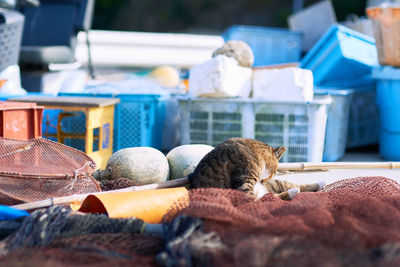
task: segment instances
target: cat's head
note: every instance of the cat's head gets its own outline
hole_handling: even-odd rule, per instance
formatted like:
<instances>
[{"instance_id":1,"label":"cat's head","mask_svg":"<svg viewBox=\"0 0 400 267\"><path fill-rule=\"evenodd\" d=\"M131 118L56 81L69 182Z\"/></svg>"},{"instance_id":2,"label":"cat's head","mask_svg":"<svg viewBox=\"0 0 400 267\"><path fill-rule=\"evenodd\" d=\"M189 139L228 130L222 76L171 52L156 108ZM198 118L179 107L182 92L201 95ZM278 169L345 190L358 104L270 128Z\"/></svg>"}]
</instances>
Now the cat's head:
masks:
<instances>
[{"instance_id":1,"label":"cat's head","mask_svg":"<svg viewBox=\"0 0 400 267\"><path fill-rule=\"evenodd\" d=\"M282 147L273 148L273 152L275 156L278 161L282 158L283 154L286 152L286 148L282 146Z\"/></svg>"}]
</instances>

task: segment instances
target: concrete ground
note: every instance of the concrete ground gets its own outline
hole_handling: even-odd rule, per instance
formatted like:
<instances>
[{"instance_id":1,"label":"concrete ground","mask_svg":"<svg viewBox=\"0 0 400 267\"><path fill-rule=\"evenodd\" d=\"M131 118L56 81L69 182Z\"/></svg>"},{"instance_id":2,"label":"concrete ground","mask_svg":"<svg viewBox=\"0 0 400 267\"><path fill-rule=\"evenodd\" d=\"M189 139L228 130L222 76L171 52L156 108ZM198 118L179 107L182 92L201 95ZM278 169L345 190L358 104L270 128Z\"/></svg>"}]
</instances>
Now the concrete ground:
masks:
<instances>
[{"instance_id":1,"label":"concrete ground","mask_svg":"<svg viewBox=\"0 0 400 267\"><path fill-rule=\"evenodd\" d=\"M366 176L381 176L393 179L400 183L400 169L337 169L333 170L319 172L308 172L288 174L276 176L276 179L281 179L290 181L294 183L311 183L320 181L325 180L327 184L332 183L339 180L350 178ZM379 153L376 147L372 147L370 148L365 148L357 150L347 151L344 157L339 161L348 162L381 162L386 161L379 157Z\"/></svg>"}]
</instances>

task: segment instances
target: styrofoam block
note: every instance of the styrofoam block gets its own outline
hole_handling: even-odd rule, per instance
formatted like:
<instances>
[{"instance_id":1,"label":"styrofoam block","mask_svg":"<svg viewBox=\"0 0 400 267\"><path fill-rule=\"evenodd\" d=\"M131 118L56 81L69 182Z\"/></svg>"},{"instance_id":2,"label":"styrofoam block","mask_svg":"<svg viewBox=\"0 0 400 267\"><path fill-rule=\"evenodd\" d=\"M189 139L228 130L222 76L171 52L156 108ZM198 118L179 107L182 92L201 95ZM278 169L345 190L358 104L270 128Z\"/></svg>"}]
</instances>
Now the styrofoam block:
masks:
<instances>
[{"instance_id":1,"label":"styrofoam block","mask_svg":"<svg viewBox=\"0 0 400 267\"><path fill-rule=\"evenodd\" d=\"M313 101L313 76L311 71L309 70L293 67L289 68L269 69L262 69L254 70L253 75L253 98L274 101L287 101L291 102L306 101Z\"/></svg>"},{"instance_id":2,"label":"styrofoam block","mask_svg":"<svg viewBox=\"0 0 400 267\"><path fill-rule=\"evenodd\" d=\"M233 58L228 57L224 55L219 55L201 64L195 66L190 69L189 82L189 94L196 97L234 97L238 96L243 97L249 97L251 89L251 83L252 69L239 66L237 61Z\"/></svg>"},{"instance_id":3,"label":"styrofoam block","mask_svg":"<svg viewBox=\"0 0 400 267\"><path fill-rule=\"evenodd\" d=\"M20 69L18 65L10 65L0 72L0 80L6 80L6 82L1 86L0 87L0 94L19 95L24 95L28 92L21 87L20 73Z\"/></svg>"}]
</instances>

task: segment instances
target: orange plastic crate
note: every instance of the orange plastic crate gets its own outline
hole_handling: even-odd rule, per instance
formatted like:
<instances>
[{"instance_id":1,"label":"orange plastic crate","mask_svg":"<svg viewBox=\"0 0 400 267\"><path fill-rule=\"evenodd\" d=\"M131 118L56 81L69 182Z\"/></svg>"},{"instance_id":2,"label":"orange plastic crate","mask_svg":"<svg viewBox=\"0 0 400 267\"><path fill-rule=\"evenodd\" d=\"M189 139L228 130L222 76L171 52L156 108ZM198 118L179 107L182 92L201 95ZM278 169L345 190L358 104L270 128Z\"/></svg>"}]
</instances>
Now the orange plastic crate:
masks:
<instances>
[{"instance_id":1,"label":"orange plastic crate","mask_svg":"<svg viewBox=\"0 0 400 267\"><path fill-rule=\"evenodd\" d=\"M44 106L39 106L35 103L15 102L0 101L0 136L4 137L17 139L22 140L28 140L34 138L40 138L42 135L42 121Z\"/></svg>"}]
</instances>

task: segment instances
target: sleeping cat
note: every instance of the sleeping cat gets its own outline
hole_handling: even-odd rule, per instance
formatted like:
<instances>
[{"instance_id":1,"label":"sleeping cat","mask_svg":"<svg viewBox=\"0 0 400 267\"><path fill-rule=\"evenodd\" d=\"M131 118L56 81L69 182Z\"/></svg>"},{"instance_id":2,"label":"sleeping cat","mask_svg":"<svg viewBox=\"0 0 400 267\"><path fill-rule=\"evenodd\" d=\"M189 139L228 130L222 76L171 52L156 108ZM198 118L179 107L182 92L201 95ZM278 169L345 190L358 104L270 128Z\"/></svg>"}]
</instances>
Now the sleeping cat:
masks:
<instances>
[{"instance_id":1,"label":"sleeping cat","mask_svg":"<svg viewBox=\"0 0 400 267\"><path fill-rule=\"evenodd\" d=\"M188 177L191 188L202 188L206 187L238 189L245 192L249 195L258 199L268 192L273 193L283 199L291 199L300 191L317 191L322 188L320 184L315 184L299 186L288 182L275 180L268 181L273 178L277 171L280 159L286 151L285 147L274 148L260 141L247 138L231 138L218 145L201 160L193 172Z\"/></svg>"}]
</instances>

